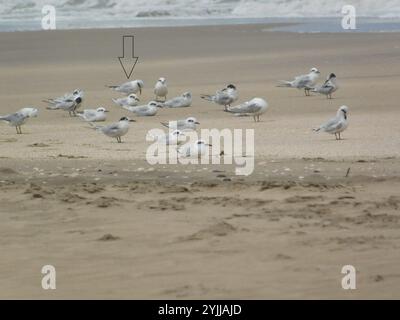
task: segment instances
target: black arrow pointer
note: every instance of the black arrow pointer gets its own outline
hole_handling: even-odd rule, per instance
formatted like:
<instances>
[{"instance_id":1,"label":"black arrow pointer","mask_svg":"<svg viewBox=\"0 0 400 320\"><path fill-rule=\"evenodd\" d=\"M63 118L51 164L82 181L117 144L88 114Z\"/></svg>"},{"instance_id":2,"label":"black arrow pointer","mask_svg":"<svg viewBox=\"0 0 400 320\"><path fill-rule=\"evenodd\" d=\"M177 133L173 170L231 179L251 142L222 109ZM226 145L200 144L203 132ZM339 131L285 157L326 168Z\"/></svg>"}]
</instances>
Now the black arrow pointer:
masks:
<instances>
[{"instance_id":1,"label":"black arrow pointer","mask_svg":"<svg viewBox=\"0 0 400 320\"><path fill-rule=\"evenodd\" d=\"M122 39L122 49L123 55L122 57L118 57L118 59L122 67L127 78L128 79L131 77L133 70L139 58L134 56L134 36L123 36Z\"/></svg>"}]
</instances>

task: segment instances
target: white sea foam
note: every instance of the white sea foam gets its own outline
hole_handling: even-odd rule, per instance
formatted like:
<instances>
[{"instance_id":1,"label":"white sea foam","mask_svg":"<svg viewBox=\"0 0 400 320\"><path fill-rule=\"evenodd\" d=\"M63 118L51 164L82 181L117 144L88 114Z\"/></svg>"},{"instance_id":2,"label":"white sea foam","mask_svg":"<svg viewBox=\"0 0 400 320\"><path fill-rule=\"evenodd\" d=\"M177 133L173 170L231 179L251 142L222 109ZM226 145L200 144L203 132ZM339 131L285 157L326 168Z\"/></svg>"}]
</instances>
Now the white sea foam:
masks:
<instances>
[{"instance_id":1,"label":"white sea foam","mask_svg":"<svg viewBox=\"0 0 400 320\"><path fill-rule=\"evenodd\" d=\"M47 4L54 5L64 16L83 13L89 18L94 15L98 18L102 16L122 16L129 15L133 17L206 17L218 16L241 17L322 17L339 16L343 5L351 4L355 6L360 16L379 17L400 17L400 0L280 0L51 0L0 0L0 17L3 18L32 16L39 13L42 7Z\"/></svg>"},{"instance_id":2,"label":"white sea foam","mask_svg":"<svg viewBox=\"0 0 400 320\"><path fill-rule=\"evenodd\" d=\"M58 18L73 27L78 19L86 21L88 25L93 26L94 21L99 28L112 25L112 21L132 20L144 20L148 18L156 19L215 18L303 18L336 17L341 15L341 9L343 5L351 4L356 7L358 16L363 17L386 18L400 18L400 0L260 0L12 0L0 0L0 26L11 20L15 25L27 23L28 20L40 20L42 6L50 4L56 7ZM82 22L79 26L84 26Z\"/></svg>"}]
</instances>

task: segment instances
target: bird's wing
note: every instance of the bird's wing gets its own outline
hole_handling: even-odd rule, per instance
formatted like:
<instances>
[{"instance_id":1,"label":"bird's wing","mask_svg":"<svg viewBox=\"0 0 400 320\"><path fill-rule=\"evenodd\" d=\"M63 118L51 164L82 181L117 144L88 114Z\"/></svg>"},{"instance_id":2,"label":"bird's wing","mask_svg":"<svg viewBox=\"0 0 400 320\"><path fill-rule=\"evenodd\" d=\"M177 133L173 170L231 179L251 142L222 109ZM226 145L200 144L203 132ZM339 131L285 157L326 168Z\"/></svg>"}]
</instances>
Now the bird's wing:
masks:
<instances>
[{"instance_id":1,"label":"bird's wing","mask_svg":"<svg viewBox=\"0 0 400 320\"><path fill-rule=\"evenodd\" d=\"M119 86L120 91L121 90L129 90L133 88L131 83L130 82L127 82L122 84Z\"/></svg>"},{"instance_id":2,"label":"bird's wing","mask_svg":"<svg viewBox=\"0 0 400 320\"><path fill-rule=\"evenodd\" d=\"M118 123L114 123L114 124L109 125L105 127L102 127L103 131L110 132L110 133L113 132L117 132L121 129L120 128Z\"/></svg>"},{"instance_id":3,"label":"bird's wing","mask_svg":"<svg viewBox=\"0 0 400 320\"><path fill-rule=\"evenodd\" d=\"M329 132L329 131L333 131L335 130L342 125L341 121L336 117L334 118L333 118L328 121L321 126L322 129Z\"/></svg>"},{"instance_id":4,"label":"bird's wing","mask_svg":"<svg viewBox=\"0 0 400 320\"><path fill-rule=\"evenodd\" d=\"M228 111L234 113L255 113L260 111L261 109L261 107L255 103L246 102L244 103L234 107L228 108Z\"/></svg>"},{"instance_id":5,"label":"bird's wing","mask_svg":"<svg viewBox=\"0 0 400 320\"><path fill-rule=\"evenodd\" d=\"M304 76L297 77L295 82L298 87L304 87L308 86L312 82L309 76L307 75L302 75Z\"/></svg>"},{"instance_id":6,"label":"bird's wing","mask_svg":"<svg viewBox=\"0 0 400 320\"><path fill-rule=\"evenodd\" d=\"M97 111L95 110L87 109L83 111L84 116L89 118L94 117L97 115Z\"/></svg>"},{"instance_id":7,"label":"bird's wing","mask_svg":"<svg viewBox=\"0 0 400 320\"><path fill-rule=\"evenodd\" d=\"M137 113L139 114L144 113L148 111L148 106L146 105L141 105L143 106L130 107L130 111L133 112Z\"/></svg>"},{"instance_id":8,"label":"bird's wing","mask_svg":"<svg viewBox=\"0 0 400 320\"><path fill-rule=\"evenodd\" d=\"M165 106L170 107L176 105L181 104L182 100L183 102L183 97L179 96L180 97L175 97L169 100L167 100L164 104Z\"/></svg>"}]
</instances>

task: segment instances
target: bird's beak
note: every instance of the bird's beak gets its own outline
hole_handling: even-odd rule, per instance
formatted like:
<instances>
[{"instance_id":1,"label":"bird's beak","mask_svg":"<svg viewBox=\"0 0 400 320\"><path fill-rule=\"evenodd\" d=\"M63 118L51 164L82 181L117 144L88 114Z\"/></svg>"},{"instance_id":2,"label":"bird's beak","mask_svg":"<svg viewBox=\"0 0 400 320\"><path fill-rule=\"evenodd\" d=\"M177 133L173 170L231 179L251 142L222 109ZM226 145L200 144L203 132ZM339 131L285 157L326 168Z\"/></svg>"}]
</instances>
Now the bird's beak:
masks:
<instances>
[{"instance_id":1,"label":"bird's beak","mask_svg":"<svg viewBox=\"0 0 400 320\"><path fill-rule=\"evenodd\" d=\"M207 146L212 147L212 144L204 144Z\"/></svg>"},{"instance_id":2,"label":"bird's beak","mask_svg":"<svg viewBox=\"0 0 400 320\"><path fill-rule=\"evenodd\" d=\"M108 110L103 111L107 113L111 111Z\"/></svg>"},{"instance_id":3,"label":"bird's beak","mask_svg":"<svg viewBox=\"0 0 400 320\"><path fill-rule=\"evenodd\" d=\"M196 122L194 123L199 125L200 123L196 121Z\"/></svg>"},{"instance_id":4,"label":"bird's beak","mask_svg":"<svg viewBox=\"0 0 400 320\"><path fill-rule=\"evenodd\" d=\"M129 122L136 122L136 120L132 119L130 119Z\"/></svg>"},{"instance_id":5,"label":"bird's beak","mask_svg":"<svg viewBox=\"0 0 400 320\"><path fill-rule=\"evenodd\" d=\"M165 106L161 104L157 104L158 109L159 108L163 108Z\"/></svg>"}]
</instances>

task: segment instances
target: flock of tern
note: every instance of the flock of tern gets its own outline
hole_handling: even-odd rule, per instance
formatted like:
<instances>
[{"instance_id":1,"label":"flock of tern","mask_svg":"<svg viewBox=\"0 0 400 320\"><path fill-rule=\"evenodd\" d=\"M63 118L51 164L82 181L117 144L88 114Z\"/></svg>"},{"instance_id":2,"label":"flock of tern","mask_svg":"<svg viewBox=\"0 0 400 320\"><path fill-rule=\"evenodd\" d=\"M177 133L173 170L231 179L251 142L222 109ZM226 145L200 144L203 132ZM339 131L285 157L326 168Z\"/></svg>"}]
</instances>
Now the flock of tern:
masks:
<instances>
[{"instance_id":1,"label":"flock of tern","mask_svg":"<svg viewBox=\"0 0 400 320\"><path fill-rule=\"evenodd\" d=\"M142 105L138 96L142 93L145 83L141 80L129 81L119 85L105 86L126 96L111 99L116 105L140 117L155 116L160 108L183 108L190 107L192 103L192 95L189 91L168 100L168 88L166 79L162 77L156 83L154 87L154 100ZM77 89L60 97L43 100L47 105L48 110L61 110L68 112L70 116L76 116L89 123L94 128L105 135L116 139L120 144L122 136L128 133L130 122L136 121L127 117L123 117L117 122L103 126L94 124L106 120L108 110L102 106L96 109L86 109L81 112L78 111L84 100L84 91ZM233 105L239 98L238 90L235 85L231 84L211 95L205 94L199 96L205 100L224 107L224 111L239 116L252 116L255 122L259 122L261 117L268 109L268 102L262 98L257 97L237 105ZM316 93L325 95L328 99L332 99L332 94L338 90L336 75L332 72L321 86L317 84L321 72L316 68L312 68L309 73L295 77L292 81L280 81L277 87L294 88L304 91L306 96ZM170 129L170 133L162 137L155 137L156 140L168 145L177 145L185 131L195 130L200 123L193 117L160 124ZM348 106L341 106L338 111L336 116L313 130L326 132L335 135L336 140L341 140L341 134L348 126ZM22 134L21 127L28 119L38 116L38 109L33 107L26 107L12 114L0 116L0 120L5 121L16 128L17 134ZM178 151L184 156L191 154L194 149L202 153L207 144L202 140L198 140L195 144L182 146Z\"/></svg>"}]
</instances>

